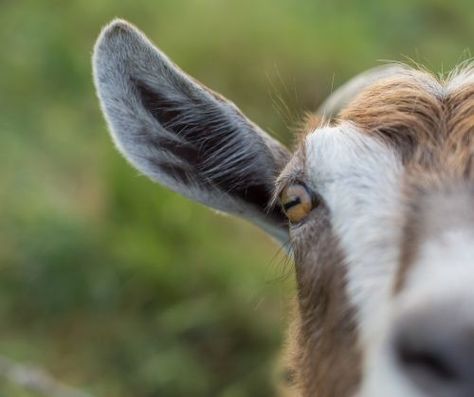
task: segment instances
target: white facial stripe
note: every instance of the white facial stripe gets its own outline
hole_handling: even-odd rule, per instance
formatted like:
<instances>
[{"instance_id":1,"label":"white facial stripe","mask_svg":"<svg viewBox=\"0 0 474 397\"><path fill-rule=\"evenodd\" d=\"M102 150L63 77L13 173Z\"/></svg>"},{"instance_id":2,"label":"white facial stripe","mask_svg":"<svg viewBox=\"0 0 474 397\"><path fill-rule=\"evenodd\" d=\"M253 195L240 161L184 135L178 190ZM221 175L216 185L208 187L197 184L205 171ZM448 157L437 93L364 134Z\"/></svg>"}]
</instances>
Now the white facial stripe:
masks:
<instances>
[{"instance_id":1,"label":"white facial stripe","mask_svg":"<svg viewBox=\"0 0 474 397\"><path fill-rule=\"evenodd\" d=\"M366 348L374 343L373 337L384 321L382 317L387 305L396 270L399 252L400 230L398 216L400 212L400 181L402 170L401 162L395 151L375 138L361 133L352 125L347 123L340 126L320 129L307 137L307 164L311 187L323 197L330 209L333 228L339 238L348 263L348 288L349 298L358 311L358 318L361 334L361 341Z\"/></svg>"}]
</instances>

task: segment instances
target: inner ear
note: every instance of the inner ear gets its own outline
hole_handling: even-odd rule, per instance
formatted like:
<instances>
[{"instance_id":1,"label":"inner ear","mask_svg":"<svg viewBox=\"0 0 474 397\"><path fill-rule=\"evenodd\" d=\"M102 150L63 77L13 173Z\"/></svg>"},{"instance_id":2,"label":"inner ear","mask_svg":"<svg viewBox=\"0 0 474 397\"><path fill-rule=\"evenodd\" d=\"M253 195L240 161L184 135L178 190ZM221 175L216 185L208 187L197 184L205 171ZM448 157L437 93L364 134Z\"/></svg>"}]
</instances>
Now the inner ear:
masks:
<instances>
[{"instance_id":1,"label":"inner ear","mask_svg":"<svg viewBox=\"0 0 474 397\"><path fill-rule=\"evenodd\" d=\"M132 79L143 105L158 122L171 134L175 136L176 140L151 135L149 144L158 146L181 161L182 165L154 158L150 159L154 165L169 173L177 180L184 183L197 182L207 188L216 187L264 210L268 205L271 196L268 187L273 181L262 181L262 178L250 169L251 165L258 161L257 154L263 151L254 151L245 148L241 135L243 130L249 130L253 128L243 115L234 108L231 123L222 116L227 111L221 107L230 105L223 101L221 106L217 103L210 103L192 95L192 92L186 93L186 107L177 95L173 98L154 90L141 80ZM271 215L281 218L281 212L279 208L268 209ZM214 99L220 98L214 94ZM200 178L195 178L197 172ZM259 145L258 141L252 143Z\"/></svg>"},{"instance_id":2,"label":"inner ear","mask_svg":"<svg viewBox=\"0 0 474 397\"><path fill-rule=\"evenodd\" d=\"M234 104L198 83L175 65L134 27L122 21L116 21L104 29L96 44L94 55L94 78L101 104L117 147L130 163L150 178L187 197L216 209L245 217L281 239L286 239L287 228L286 219L279 208L268 209L277 176L289 159L290 155L288 150L245 117Z\"/></svg>"},{"instance_id":3,"label":"inner ear","mask_svg":"<svg viewBox=\"0 0 474 397\"><path fill-rule=\"evenodd\" d=\"M146 85L146 83L131 76L131 81L137 89L143 105L153 116L158 121L162 123L165 128L175 133L180 132L175 127L175 123L182 117L182 113L177 108L177 103L173 103L169 98L167 98L161 93L157 91L153 92L151 88Z\"/></svg>"}]
</instances>

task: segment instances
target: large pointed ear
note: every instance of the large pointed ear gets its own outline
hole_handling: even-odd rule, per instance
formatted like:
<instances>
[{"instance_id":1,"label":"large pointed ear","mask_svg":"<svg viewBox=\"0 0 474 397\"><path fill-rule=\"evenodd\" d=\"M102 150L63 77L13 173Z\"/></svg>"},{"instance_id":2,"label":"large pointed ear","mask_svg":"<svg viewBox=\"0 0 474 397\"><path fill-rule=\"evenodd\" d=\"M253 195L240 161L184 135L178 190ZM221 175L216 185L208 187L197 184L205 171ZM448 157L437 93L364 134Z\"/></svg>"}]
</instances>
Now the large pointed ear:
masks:
<instances>
[{"instance_id":1,"label":"large pointed ear","mask_svg":"<svg viewBox=\"0 0 474 397\"><path fill-rule=\"evenodd\" d=\"M104 114L116 146L129 162L141 172L172 190L215 209L247 218L280 240L286 240L287 228L285 219L279 208L268 208L276 177L289 159L289 153L285 148L242 115L235 105L198 83L178 68L139 31L126 22L118 20L108 25L102 32L96 44L93 57L94 81Z\"/></svg>"}]
</instances>

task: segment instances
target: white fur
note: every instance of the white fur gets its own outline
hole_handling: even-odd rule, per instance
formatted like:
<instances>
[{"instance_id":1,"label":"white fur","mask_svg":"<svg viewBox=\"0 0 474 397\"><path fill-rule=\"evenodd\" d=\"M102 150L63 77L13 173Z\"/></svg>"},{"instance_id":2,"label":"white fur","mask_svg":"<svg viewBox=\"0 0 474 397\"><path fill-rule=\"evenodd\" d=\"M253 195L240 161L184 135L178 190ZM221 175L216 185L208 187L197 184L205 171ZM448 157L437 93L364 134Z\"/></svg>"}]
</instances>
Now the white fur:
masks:
<instances>
[{"instance_id":1,"label":"white fur","mask_svg":"<svg viewBox=\"0 0 474 397\"><path fill-rule=\"evenodd\" d=\"M366 376L357 397L428 397L419 393L402 373L396 363L392 354L388 349L388 343L378 343L375 348L369 351L365 366Z\"/></svg>"},{"instance_id":2,"label":"white fur","mask_svg":"<svg viewBox=\"0 0 474 397\"><path fill-rule=\"evenodd\" d=\"M458 296L463 296L465 302L474 302L474 230L463 227L449 229L440 235L434 237L422 243L416 265L411 267L402 298L405 302L404 306L420 305L426 302L431 303L447 301Z\"/></svg>"},{"instance_id":3,"label":"white fur","mask_svg":"<svg viewBox=\"0 0 474 397\"><path fill-rule=\"evenodd\" d=\"M462 64L458 67L453 70L448 77L446 88L446 93L450 94L459 90L466 86L474 84L474 65L471 60L470 62Z\"/></svg>"}]
</instances>

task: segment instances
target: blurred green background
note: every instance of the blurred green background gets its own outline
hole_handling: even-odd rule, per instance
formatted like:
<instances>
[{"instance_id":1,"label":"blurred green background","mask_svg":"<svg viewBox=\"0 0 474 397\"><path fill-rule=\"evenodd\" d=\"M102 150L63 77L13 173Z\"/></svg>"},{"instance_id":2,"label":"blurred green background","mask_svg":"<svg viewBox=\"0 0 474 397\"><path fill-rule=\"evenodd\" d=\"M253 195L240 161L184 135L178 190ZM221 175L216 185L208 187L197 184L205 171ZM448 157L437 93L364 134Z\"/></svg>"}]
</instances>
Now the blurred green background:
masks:
<instances>
[{"instance_id":1,"label":"blurred green background","mask_svg":"<svg viewBox=\"0 0 474 397\"><path fill-rule=\"evenodd\" d=\"M467 58L474 34L474 2L470 0L311 1L295 0L145 0L123 1L101 0L0 0L0 226L0 356L41 367L65 383L98 396L175 397L182 396L263 397L272 395L271 376L286 322L286 314L293 288L292 268L278 252L279 248L259 231L244 222L220 216L167 191L136 174L114 150L100 114L91 79L90 57L94 41L103 24L118 16L135 23L188 73L235 101L249 117L290 145L290 131L304 111L313 110L334 87L353 75L384 60L414 60L439 73ZM0 396L40 396L0 377Z\"/></svg>"}]
</instances>

